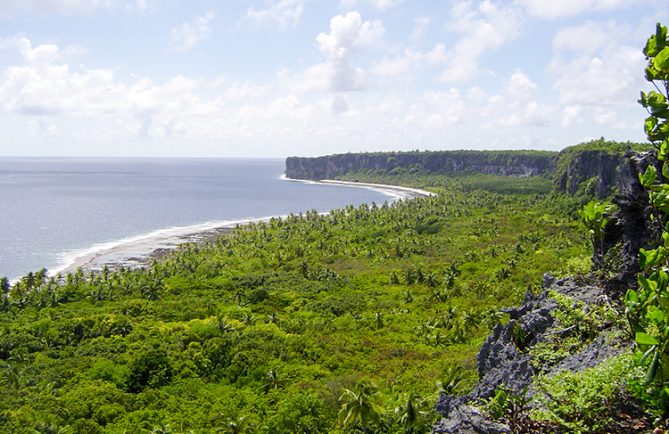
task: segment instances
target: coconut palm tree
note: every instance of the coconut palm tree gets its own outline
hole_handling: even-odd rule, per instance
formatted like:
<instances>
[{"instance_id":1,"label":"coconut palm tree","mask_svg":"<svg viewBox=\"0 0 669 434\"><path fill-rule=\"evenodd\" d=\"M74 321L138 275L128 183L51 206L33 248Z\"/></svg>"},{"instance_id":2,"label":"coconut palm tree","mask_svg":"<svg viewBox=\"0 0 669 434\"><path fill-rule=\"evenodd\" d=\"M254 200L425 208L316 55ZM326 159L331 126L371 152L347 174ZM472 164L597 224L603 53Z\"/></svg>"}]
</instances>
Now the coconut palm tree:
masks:
<instances>
[{"instance_id":1,"label":"coconut palm tree","mask_svg":"<svg viewBox=\"0 0 669 434\"><path fill-rule=\"evenodd\" d=\"M379 423L381 415L384 411L379 402L378 393L375 387L363 380L359 380L355 385L353 389L345 389L339 400L342 404L339 413L339 417L341 426L346 429L359 428L367 432L370 425Z\"/></svg>"},{"instance_id":2,"label":"coconut palm tree","mask_svg":"<svg viewBox=\"0 0 669 434\"><path fill-rule=\"evenodd\" d=\"M425 417L430 412L423 410L426 406L426 400L422 398L414 392L402 395L394 411L394 412L400 423L405 429L405 433L412 434L420 430L422 425L425 421Z\"/></svg>"}]
</instances>

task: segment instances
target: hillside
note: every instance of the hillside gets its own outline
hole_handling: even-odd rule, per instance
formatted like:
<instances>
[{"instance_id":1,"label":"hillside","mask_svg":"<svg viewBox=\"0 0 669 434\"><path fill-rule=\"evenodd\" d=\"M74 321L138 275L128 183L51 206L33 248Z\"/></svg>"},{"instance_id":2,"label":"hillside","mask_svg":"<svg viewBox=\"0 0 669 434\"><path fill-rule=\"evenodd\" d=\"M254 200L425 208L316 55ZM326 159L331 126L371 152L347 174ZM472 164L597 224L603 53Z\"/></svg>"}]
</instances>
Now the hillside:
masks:
<instances>
[{"instance_id":1,"label":"hillside","mask_svg":"<svg viewBox=\"0 0 669 434\"><path fill-rule=\"evenodd\" d=\"M467 192L453 178L444 178L440 187L429 187L439 195L391 204L336 210L323 217L314 212L241 228L211 244L189 246L147 269L112 271L89 275L77 273L52 279L32 273L8 290L0 305L0 375L5 393L0 394L0 425L8 432L149 432L158 429L174 432L347 432L365 426L369 432L425 432L437 419L434 407L439 391L470 391L477 379L475 353L495 325L506 320L498 309L519 303L528 287L538 291L545 271L564 276L591 267L579 228L563 211L571 206L561 198L523 192L523 178L507 178L521 186L517 192L493 193L469 184ZM367 415L356 414L357 396L374 409ZM417 410L420 416L407 420L404 415Z\"/></svg>"}]
</instances>

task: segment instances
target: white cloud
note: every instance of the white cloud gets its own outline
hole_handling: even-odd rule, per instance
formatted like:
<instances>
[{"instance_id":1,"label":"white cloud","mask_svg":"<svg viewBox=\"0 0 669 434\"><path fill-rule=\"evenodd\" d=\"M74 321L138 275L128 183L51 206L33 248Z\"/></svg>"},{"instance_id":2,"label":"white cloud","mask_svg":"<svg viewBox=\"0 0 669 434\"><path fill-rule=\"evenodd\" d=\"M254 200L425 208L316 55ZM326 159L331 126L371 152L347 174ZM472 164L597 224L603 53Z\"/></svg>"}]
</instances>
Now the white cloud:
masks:
<instances>
[{"instance_id":1,"label":"white cloud","mask_svg":"<svg viewBox=\"0 0 669 434\"><path fill-rule=\"evenodd\" d=\"M102 116L112 114L118 115L170 111L201 114L210 112L214 107L194 94L201 83L179 75L158 86L148 79L139 79L128 85L117 80L114 71L109 69L86 69L82 67L75 69L64 63L60 63L61 57L59 48L51 43L35 46L27 38L23 38L17 46L26 64L9 67L5 72L4 78L0 83L0 101L5 112L28 115L77 116Z\"/></svg>"},{"instance_id":2,"label":"white cloud","mask_svg":"<svg viewBox=\"0 0 669 434\"><path fill-rule=\"evenodd\" d=\"M411 33L410 40L411 42L416 43L422 40L431 22L431 18L424 16L414 18L413 25L413 29Z\"/></svg>"},{"instance_id":3,"label":"white cloud","mask_svg":"<svg viewBox=\"0 0 669 434\"><path fill-rule=\"evenodd\" d=\"M361 3L365 1L377 10L382 11L395 7L402 3L405 0L340 0L340 9L348 10L357 7Z\"/></svg>"},{"instance_id":4,"label":"white cloud","mask_svg":"<svg viewBox=\"0 0 669 434\"><path fill-rule=\"evenodd\" d=\"M26 13L43 15L48 14L62 14L66 15L75 14L88 14L100 9L104 9L123 8L129 10L136 9L143 10L148 8L149 4L149 0L2 0L0 3L0 15L20 13Z\"/></svg>"},{"instance_id":5,"label":"white cloud","mask_svg":"<svg viewBox=\"0 0 669 434\"><path fill-rule=\"evenodd\" d=\"M584 13L594 11L604 11L627 7L640 2L642 0L544 0L516 0L516 3L526 8L527 12L530 16L546 19L555 19L578 15Z\"/></svg>"},{"instance_id":6,"label":"white cloud","mask_svg":"<svg viewBox=\"0 0 669 434\"><path fill-rule=\"evenodd\" d=\"M197 17L193 20L171 28L170 33L170 46L177 51L190 51L199 43L209 38L212 34L212 30L209 24L215 17L215 12L209 11L203 16Z\"/></svg>"},{"instance_id":7,"label":"white cloud","mask_svg":"<svg viewBox=\"0 0 669 434\"><path fill-rule=\"evenodd\" d=\"M491 128L530 127L546 127L551 125L556 108L550 104L542 103L538 97L538 87L521 69L516 69L500 86L501 92L493 94L488 94L480 88L474 88L470 90L470 108L474 111L471 116L477 116L481 119L485 119L484 123Z\"/></svg>"},{"instance_id":8,"label":"white cloud","mask_svg":"<svg viewBox=\"0 0 669 434\"><path fill-rule=\"evenodd\" d=\"M555 36L553 42L554 49L558 51L568 51L585 53L586 54L595 52L606 46L612 38L618 32L628 33L626 29L618 28L614 22L610 21L606 23L588 21L581 25L567 28L559 31Z\"/></svg>"},{"instance_id":9,"label":"white cloud","mask_svg":"<svg viewBox=\"0 0 669 434\"><path fill-rule=\"evenodd\" d=\"M437 44L429 52L423 52L410 49L406 49L401 55L393 58L385 58L374 64L371 69L372 73L383 78L389 78L412 79L415 72L429 66L442 65L447 61L447 56L445 46L441 44Z\"/></svg>"},{"instance_id":10,"label":"white cloud","mask_svg":"<svg viewBox=\"0 0 669 434\"><path fill-rule=\"evenodd\" d=\"M526 101L532 99L535 95L537 88L536 84L531 81L528 76L524 74L520 69L516 69L512 74L505 86L505 90L507 94L514 97L520 101Z\"/></svg>"},{"instance_id":11,"label":"white cloud","mask_svg":"<svg viewBox=\"0 0 669 434\"><path fill-rule=\"evenodd\" d=\"M276 24L281 29L285 29L296 26L300 21L304 8L304 0L275 0L273 4L268 9L256 9L252 7L248 9L246 16L247 19L259 25L267 24L268 22Z\"/></svg>"},{"instance_id":12,"label":"white cloud","mask_svg":"<svg viewBox=\"0 0 669 434\"><path fill-rule=\"evenodd\" d=\"M486 51L497 49L505 43L517 37L520 31L521 17L518 11L513 8L500 6L488 0L484 0L475 9L472 1L457 1L452 8L452 20L448 25L448 29L462 35L453 48L449 50L448 56L449 60L447 68L442 74L440 79L445 82L467 81L473 78L480 72L479 59Z\"/></svg>"},{"instance_id":13,"label":"white cloud","mask_svg":"<svg viewBox=\"0 0 669 434\"><path fill-rule=\"evenodd\" d=\"M562 112L562 116L561 125L564 127L569 127L573 125L581 123L581 119L582 109L579 105L568 105L563 108Z\"/></svg>"},{"instance_id":14,"label":"white cloud","mask_svg":"<svg viewBox=\"0 0 669 434\"><path fill-rule=\"evenodd\" d=\"M339 94L333 97L331 104L332 111L334 115L340 115L346 113L349 109L348 103L343 95Z\"/></svg>"},{"instance_id":15,"label":"white cloud","mask_svg":"<svg viewBox=\"0 0 669 434\"><path fill-rule=\"evenodd\" d=\"M361 90L367 87L367 76L363 68L354 65L355 54L363 49L378 46L382 43L385 32L382 21L363 21L359 13L355 11L333 17L330 22L330 29L328 33L320 33L316 38L317 45L321 54L325 57L324 61L311 66L302 72L292 73L286 69L279 71L278 76L279 82L285 87L297 92L324 91L340 92Z\"/></svg>"},{"instance_id":16,"label":"white cloud","mask_svg":"<svg viewBox=\"0 0 669 434\"><path fill-rule=\"evenodd\" d=\"M556 34L553 42L554 54L548 68L548 73L553 79L553 86L558 92L559 102L564 105L562 116L562 126L568 126L591 122L613 128L631 127L631 122L624 122L620 120L630 118L629 111L630 106L636 100L639 90L645 88L642 71L644 70L645 61L640 49L641 43L630 46L628 41L629 29L621 26L612 21L603 23L588 21L582 25L563 29Z\"/></svg>"},{"instance_id":17,"label":"white cloud","mask_svg":"<svg viewBox=\"0 0 669 434\"><path fill-rule=\"evenodd\" d=\"M627 46L621 40L621 32L610 32L607 42L598 47L593 46L585 47L582 52L576 51L556 51L547 71L554 77L554 86L559 92L559 101L567 105L582 104L587 105L626 104L635 100L639 90L643 87L643 80L641 72L644 68L644 57L638 47ZM566 48L570 48L568 44L554 44ZM583 30L577 28L574 33L578 34ZM565 32L559 35L564 40Z\"/></svg>"}]
</instances>

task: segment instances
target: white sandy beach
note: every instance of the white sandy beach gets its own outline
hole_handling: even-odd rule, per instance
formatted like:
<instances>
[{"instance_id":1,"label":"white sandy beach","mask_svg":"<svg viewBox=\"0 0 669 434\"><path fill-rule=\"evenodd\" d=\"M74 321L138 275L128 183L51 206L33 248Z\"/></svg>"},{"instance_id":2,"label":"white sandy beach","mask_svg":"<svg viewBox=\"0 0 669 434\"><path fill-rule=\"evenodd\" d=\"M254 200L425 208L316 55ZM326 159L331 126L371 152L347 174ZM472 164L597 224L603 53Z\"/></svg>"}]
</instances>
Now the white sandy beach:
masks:
<instances>
[{"instance_id":1,"label":"white sandy beach","mask_svg":"<svg viewBox=\"0 0 669 434\"><path fill-rule=\"evenodd\" d=\"M80 268L87 272L100 270L105 266L112 268L117 268L122 266L130 268L146 266L154 259L175 249L180 245L185 243L206 241L229 232L240 225L264 221L283 216L271 216L259 218L252 218L240 220L210 222L196 225L163 229L146 234L106 243L98 244L86 249L71 251L63 254L62 266L48 270L51 275L72 273ZM381 184L363 183L332 180L314 181L294 179L282 177L285 181L337 186L347 186L374 190L389 196L393 201L432 196L431 192L417 189Z\"/></svg>"}]
</instances>

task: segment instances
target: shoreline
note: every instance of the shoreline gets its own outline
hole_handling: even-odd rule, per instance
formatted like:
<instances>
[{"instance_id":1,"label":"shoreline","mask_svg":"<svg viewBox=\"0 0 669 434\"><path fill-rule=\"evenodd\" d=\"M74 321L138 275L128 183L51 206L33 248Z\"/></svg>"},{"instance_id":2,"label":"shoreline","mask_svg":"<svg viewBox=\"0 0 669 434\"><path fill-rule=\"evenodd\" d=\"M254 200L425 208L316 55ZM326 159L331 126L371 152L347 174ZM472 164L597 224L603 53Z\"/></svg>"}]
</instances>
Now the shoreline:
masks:
<instances>
[{"instance_id":1,"label":"shoreline","mask_svg":"<svg viewBox=\"0 0 669 434\"><path fill-rule=\"evenodd\" d=\"M273 218L283 218L287 215L270 216L226 221L217 221L187 226L161 229L145 234L105 243L98 243L89 248L64 252L61 264L48 270L49 275L54 276L59 274L64 275L75 272L79 267L85 272L100 271L105 266L110 269L127 268L140 268L148 266L154 261L172 253L182 244L206 242L212 241L233 231L236 227L269 220ZM288 178L284 175L280 179L287 181L321 185L344 186L370 189L389 196L392 201L414 199L412 198L433 196L433 193L418 189L383 184L361 183L348 181L326 180L317 181Z\"/></svg>"}]
</instances>

